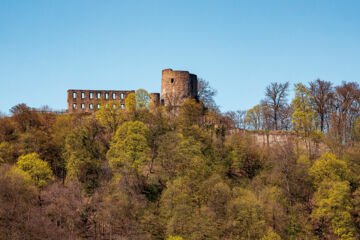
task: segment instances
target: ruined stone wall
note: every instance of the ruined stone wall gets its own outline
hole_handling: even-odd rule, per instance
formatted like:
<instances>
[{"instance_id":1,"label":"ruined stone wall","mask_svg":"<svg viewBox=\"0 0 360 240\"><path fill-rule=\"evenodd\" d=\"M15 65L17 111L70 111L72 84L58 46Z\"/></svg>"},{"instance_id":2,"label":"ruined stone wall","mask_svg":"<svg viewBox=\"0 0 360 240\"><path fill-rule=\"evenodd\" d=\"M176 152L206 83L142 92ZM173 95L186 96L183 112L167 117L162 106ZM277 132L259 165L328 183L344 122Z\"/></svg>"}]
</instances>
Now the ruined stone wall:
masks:
<instances>
[{"instance_id":1,"label":"ruined stone wall","mask_svg":"<svg viewBox=\"0 0 360 240\"><path fill-rule=\"evenodd\" d=\"M149 94L150 102L150 106L159 106L160 104L160 94L158 93L151 93Z\"/></svg>"},{"instance_id":2,"label":"ruined stone wall","mask_svg":"<svg viewBox=\"0 0 360 240\"><path fill-rule=\"evenodd\" d=\"M68 96L67 100L68 104L67 113L91 113L95 111L102 106L100 105L109 101L116 101L120 107L125 108L125 100L128 94L136 92L133 90L126 91L106 90L85 90L71 89L67 92Z\"/></svg>"},{"instance_id":3,"label":"ruined stone wall","mask_svg":"<svg viewBox=\"0 0 360 240\"><path fill-rule=\"evenodd\" d=\"M296 134L297 133L290 132L274 131L270 131L268 135L264 132L250 131L243 129L242 129L235 128L228 131L227 134L228 135L239 133L247 134L253 137L255 143L260 146L264 146L268 144L271 145L278 144L282 145L287 143L288 141L292 141L296 138L298 138Z\"/></svg>"},{"instance_id":4,"label":"ruined stone wall","mask_svg":"<svg viewBox=\"0 0 360 240\"><path fill-rule=\"evenodd\" d=\"M162 71L161 92L161 104L167 106L180 106L182 102L185 98L190 97L197 98L198 93L197 86L198 85L197 80L197 75L191 74L187 71L174 71L171 69L165 69Z\"/></svg>"}]
</instances>

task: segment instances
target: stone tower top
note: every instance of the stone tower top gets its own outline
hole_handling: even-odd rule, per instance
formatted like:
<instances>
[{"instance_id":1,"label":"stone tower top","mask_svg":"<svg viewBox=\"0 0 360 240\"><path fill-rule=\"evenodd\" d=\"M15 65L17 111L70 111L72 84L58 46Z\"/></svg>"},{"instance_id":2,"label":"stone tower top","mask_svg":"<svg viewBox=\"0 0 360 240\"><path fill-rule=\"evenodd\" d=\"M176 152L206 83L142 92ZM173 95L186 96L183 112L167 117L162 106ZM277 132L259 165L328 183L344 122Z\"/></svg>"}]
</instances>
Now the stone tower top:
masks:
<instances>
[{"instance_id":1,"label":"stone tower top","mask_svg":"<svg viewBox=\"0 0 360 240\"><path fill-rule=\"evenodd\" d=\"M171 69L164 69L162 71L161 94L161 104L167 106L173 106L175 107L180 106L183 100L188 97L192 97L196 99L198 98L198 91L197 87L198 83L197 80L197 76L186 71L175 71Z\"/></svg>"}]
</instances>

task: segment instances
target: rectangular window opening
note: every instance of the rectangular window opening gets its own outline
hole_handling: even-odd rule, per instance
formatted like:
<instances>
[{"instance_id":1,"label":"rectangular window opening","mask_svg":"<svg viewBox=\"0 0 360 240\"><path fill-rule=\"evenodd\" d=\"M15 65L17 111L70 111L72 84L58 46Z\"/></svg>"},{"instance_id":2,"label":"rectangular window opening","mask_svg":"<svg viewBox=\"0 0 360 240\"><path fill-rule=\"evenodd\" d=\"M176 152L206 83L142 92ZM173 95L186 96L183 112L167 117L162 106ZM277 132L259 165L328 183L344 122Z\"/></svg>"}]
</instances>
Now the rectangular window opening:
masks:
<instances>
[{"instance_id":1,"label":"rectangular window opening","mask_svg":"<svg viewBox=\"0 0 360 240\"><path fill-rule=\"evenodd\" d=\"M83 109L85 108L85 104L83 102L81 105L82 110Z\"/></svg>"},{"instance_id":2,"label":"rectangular window opening","mask_svg":"<svg viewBox=\"0 0 360 240\"><path fill-rule=\"evenodd\" d=\"M101 93L97 93L97 99L100 99L101 97Z\"/></svg>"},{"instance_id":3,"label":"rectangular window opening","mask_svg":"<svg viewBox=\"0 0 360 240\"><path fill-rule=\"evenodd\" d=\"M72 93L73 99L76 99L76 92L74 92Z\"/></svg>"},{"instance_id":4,"label":"rectangular window opening","mask_svg":"<svg viewBox=\"0 0 360 240\"><path fill-rule=\"evenodd\" d=\"M77 107L76 103L73 103L73 109L76 109L76 105Z\"/></svg>"},{"instance_id":5,"label":"rectangular window opening","mask_svg":"<svg viewBox=\"0 0 360 240\"><path fill-rule=\"evenodd\" d=\"M100 109L101 105L99 104L97 104L97 109Z\"/></svg>"},{"instance_id":6,"label":"rectangular window opening","mask_svg":"<svg viewBox=\"0 0 360 240\"><path fill-rule=\"evenodd\" d=\"M112 93L112 99L116 99L116 93Z\"/></svg>"},{"instance_id":7,"label":"rectangular window opening","mask_svg":"<svg viewBox=\"0 0 360 240\"><path fill-rule=\"evenodd\" d=\"M89 109L93 109L93 104L89 104Z\"/></svg>"},{"instance_id":8,"label":"rectangular window opening","mask_svg":"<svg viewBox=\"0 0 360 240\"><path fill-rule=\"evenodd\" d=\"M124 99L124 94L122 92L120 95L121 99Z\"/></svg>"},{"instance_id":9,"label":"rectangular window opening","mask_svg":"<svg viewBox=\"0 0 360 240\"><path fill-rule=\"evenodd\" d=\"M83 92L81 92L81 98L84 99L85 97L85 93Z\"/></svg>"},{"instance_id":10,"label":"rectangular window opening","mask_svg":"<svg viewBox=\"0 0 360 240\"><path fill-rule=\"evenodd\" d=\"M109 93L105 93L105 99L109 99Z\"/></svg>"},{"instance_id":11,"label":"rectangular window opening","mask_svg":"<svg viewBox=\"0 0 360 240\"><path fill-rule=\"evenodd\" d=\"M121 108L124 109L125 107L125 105L123 104L121 104Z\"/></svg>"},{"instance_id":12,"label":"rectangular window opening","mask_svg":"<svg viewBox=\"0 0 360 240\"><path fill-rule=\"evenodd\" d=\"M91 91L89 94L89 98L92 99L93 99L93 93Z\"/></svg>"}]
</instances>

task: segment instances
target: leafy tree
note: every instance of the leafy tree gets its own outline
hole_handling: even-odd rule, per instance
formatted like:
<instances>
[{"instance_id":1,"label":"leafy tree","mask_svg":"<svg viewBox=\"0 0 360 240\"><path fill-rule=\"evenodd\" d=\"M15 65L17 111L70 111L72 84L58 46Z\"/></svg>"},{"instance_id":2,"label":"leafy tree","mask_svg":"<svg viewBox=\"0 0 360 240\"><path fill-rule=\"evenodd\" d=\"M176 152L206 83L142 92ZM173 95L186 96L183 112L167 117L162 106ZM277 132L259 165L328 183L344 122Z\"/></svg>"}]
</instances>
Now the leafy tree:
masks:
<instances>
[{"instance_id":1,"label":"leafy tree","mask_svg":"<svg viewBox=\"0 0 360 240\"><path fill-rule=\"evenodd\" d=\"M125 166L133 169L137 172L140 168L145 166L145 164L149 163L150 159L149 155L150 151L148 144L149 133L149 129L142 122L138 121L130 121L124 123L119 127L114 136L111 142L110 148L107 154L107 158L114 172Z\"/></svg>"},{"instance_id":2,"label":"leafy tree","mask_svg":"<svg viewBox=\"0 0 360 240\"><path fill-rule=\"evenodd\" d=\"M105 107L103 107L96 111L96 117L102 125L110 129L111 133L114 133L119 125L125 120L124 112L120 105L118 101L111 101L101 104Z\"/></svg>"},{"instance_id":3,"label":"leafy tree","mask_svg":"<svg viewBox=\"0 0 360 240\"><path fill-rule=\"evenodd\" d=\"M229 152L228 159L229 159L230 169L229 173L233 176L245 176L251 179L259 172L263 165L262 161L263 161L262 157L259 152L257 146L253 142L251 138L240 134L234 134L228 138L225 144L228 148Z\"/></svg>"},{"instance_id":4,"label":"leafy tree","mask_svg":"<svg viewBox=\"0 0 360 240\"><path fill-rule=\"evenodd\" d=\"M293 120L292 122L295 130L301 133L306 137L309 137L311 132L314 130L314 117L315 113L311 106L311 96L310 92L303 84L299 83L295 85L295 98L293 101L294 111L292 115Z\"/></svg>"},{"instance_id":5,"label":"leafy tree","mask_svg":"<svg viewBox=\"0 0 360 240\"><path fill-rule=\"evenodd\" d=\"M230 202L227 209L226 234L228 238L232 237L236 239L259 239L264 235L264 231L266 226L263 213L263 206L262 204L251 191L245 189L239 188L235 188L233 193L234 197Z\"/></svg>"},{"instance_id":6,"label":"leafy tree","mask_svg":"<svg viewBox=\"0 0 360 240\"><path fill-rule=\"evenodd\" d=\"M182 240L184 239L180 236L170 236L165 240Z\"/></svg>"},{"instance_id":7,"label":"leafy tree","mask_svg":"<svg viewBox=\"0 0 360 240\"><path fill-rule=\"evenodd\" d=\"M136 111L136 95L135 93L132 93L128 94L125 100L125 107L127 112L130 113L135 113Z\"/></svg>"},{"instance_id":8,"label":"leafy tree","mask_svg":"<svg viewBox=\"0 0 360 240\"><path fill-rule=\"evenodd\" d=\"M25 236L29 236L32 231L28 228L32 219L31 210L32 206L36 201L37 191L29 174L16 167L11 167L5 164L0 166L0 200L1 204L0 211L0 239L18 239Z\"/></svg>"},{"instance_id":9,"label":"leafy tree","mask_svg":"<svg viewBox=\"0 0 360 240\"><path fill-rule=\"evenodd\" d=\"M15 152L14 145L8 142L5 141L0 143L0 164L3 163L13 163L14 161L15 156L16 156Z\"/></svg>"},{"instance_id":10,"label":"leafy tree","mask_svg":"<svg viewBox=\"0 0 360 240\"><path fill-rule=\"evenodd\" d=\"M201 103L197 103L195 99L191 98L186 98L183 102L181 106L181 109L178 117L181 127L186 128L196 124L200 124L203 114L203 107Z\"/></svg>"},{"instance_id":11,"label":"leafy tree","mask_svg":"<svg viewBox=\"0 0 360 240\"><path fill-rule=\"evenodd\" d=\"M87 193L93 193L95 188L98 186L98 182L101 160L103 157L104 147L102 142L100 141L99 136L102 130L98 125L96 121L89 120L76 128L66 137L65 145L64 158L66 159L67 181L76 180L80 181Z\"/></svg>"},{"instance_id":12,"label":"leafy tree","mask_svg":"<svg viewBox=\"0 0 360 240\"><path fill-rule=\"evenodd\" d=\"M141 110L150 108L149 107L149 95L147 91L143 89L138 89L135 93L135 95L136 109Z\"/></svg>"},{"instance_id":13,"label":"leafy tree","mask_svg":"<svg viewBox=\"0 0 360 240\"><path fill-rule=\"evenodd\" d=\"M350 176L350 172L345 161L339 160L338 160L334 154L326 153L325 153L317 160L315 162L311 168L310 169L310 175L314 180L314 184L317 185L321 184L321 182L326 181L340 181L349 180Z\"/></svg>"},{"instance_id":14,"label":"leafy tree","mask_svg":"<svg viewBox=\"0 0 360 240\"><path fill-rule=\"evenodd\" d=\"M197 178L202 178L206 173L207 167L206 169L204 157L202 153L202 147L201 143L197 141L192 137L185 137L181 134L174 132L169 132L159 138L159 145L157 159L156 157L155 162L160 166L159 173L159 178L165 182L178 176L197 176Z\"/></svg>"},{"instance_id":15,"label":"leafy tree","mask_svg":"<svg viewBox=\"0 0 360 240\"><path fill-rule=\"evenodd\" d=\"M321 182L317 191L314 196L314 198L316 205L311 214L313 221L319 222L324 230L321 234L327 238L331 238L330 236L334 234L337 237L342 240L350 240L357 239L357 232L355 228L354 221L350 211L352 207L349 182L345 181L337 181L330 180Z\"/></svg>"},{"instance_id":16,"label":"leafy tree","mask_svg":"<svg viewBox=\"0 0 360 240\"><path fill-rule=\"evenodd\" d=\"M188 183L189 183L187 179L180 177L171 182L167 183L167 189L163 193L160 201L161 205L160 208L161 214L166 220L166 231L168 235L173 235L190 236L194 230L195 227L190 224L192 219L195 203L192 198L192 191Z\"/></svg>"},{"instance_id":17,"label":"leafy tree","mask_svg":"<svg viewBox=\"0 0 360 240\"><path fill-rule=\"evenodd\" d=\"M49 182L54 180L54 178L53 173L48 164L48 163L40 159L38 154L34 153L33 153L25 155L21 156L20 156L16 164L16 166L25 172L29 174L32 180L35 184L37 187L41 188L48 184Z\"/></svg>"},{"instance_id":18,"label":"leafy tree","mask_svg":"<svg viewBox=\"0 0 360 240\"><path fill-rule=\"evenodd\" d=\"M281 238L278 234L271 230L267 230L269 231L260 239L263 240L281 240Z\"/></svg>"},{"instance_id":19,"label":"leafy tree","mask_svg":"<svg viewBox=\"0 0 360 240\"><path fill-rule=\"evenodd\" d=\"M261 110L261 106L259 105L257 105L255 106L249 110L247 111L244 122L245 120L246 125L248 125L250 129L257 130L259 130L261 127L262 117Z\"/></svg>"}]
</instances>

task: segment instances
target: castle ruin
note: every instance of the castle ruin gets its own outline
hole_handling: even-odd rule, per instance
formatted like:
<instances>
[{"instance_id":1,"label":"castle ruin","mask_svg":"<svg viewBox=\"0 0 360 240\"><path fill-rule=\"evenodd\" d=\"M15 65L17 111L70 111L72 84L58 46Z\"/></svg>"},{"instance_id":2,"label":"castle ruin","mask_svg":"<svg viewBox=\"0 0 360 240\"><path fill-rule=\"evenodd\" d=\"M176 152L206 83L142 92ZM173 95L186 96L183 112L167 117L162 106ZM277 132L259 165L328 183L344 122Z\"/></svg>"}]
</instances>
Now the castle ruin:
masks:
<instances>
[{"instance_id":1,"label":"castle ruin","mask_svg":"<svg viewBox=\"0 0 360 240\"><path fill-rule=\"evenodd\" d=\"M198 100L198 85L197 76L186 71L175 71L171 69L165 69L162 71L161 90L161 97L159 93L150 93L149 95L150 103L156 106L161 105L166 106L179 107L184 99L188 97L192 97ZM135 90L92 90L70 89L67 92L67 113L90 113L94 112L102 106L100 105L110 101L114 101L114 108L117 107L126 108L125 99L131 93L135 93Z\"/></svg>"}]
</instances>

